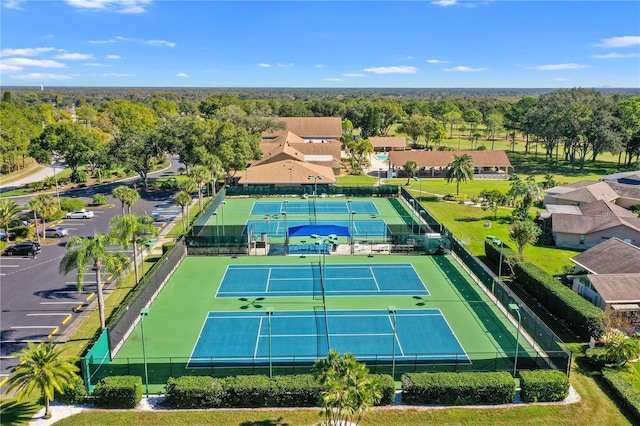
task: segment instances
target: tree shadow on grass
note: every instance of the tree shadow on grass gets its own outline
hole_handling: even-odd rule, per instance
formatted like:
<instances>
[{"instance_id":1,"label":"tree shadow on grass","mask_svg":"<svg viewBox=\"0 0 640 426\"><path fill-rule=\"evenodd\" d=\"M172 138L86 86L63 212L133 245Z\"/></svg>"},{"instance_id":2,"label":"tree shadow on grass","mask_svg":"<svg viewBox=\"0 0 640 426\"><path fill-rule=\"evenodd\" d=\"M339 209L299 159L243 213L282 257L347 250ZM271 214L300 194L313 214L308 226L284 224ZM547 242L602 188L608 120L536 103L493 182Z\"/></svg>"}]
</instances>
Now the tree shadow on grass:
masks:
<instances>
[{"instance_id":1,"label":"tree shadow on grass","mask_svg":"<svg viewBox=\"0 0 640 426\"><path fill-rule=\"evenodd\" d=\"M274 420L263 420L254 422L250 421L240 423L240 426L288 426L291 424L287 423L282 423L283 418L282 416Z\"/></svg>"},{"instance_id":2,"label":"tree shadow on grass","mask_svg":"<svg viewBox=\"0 0 640 426\"><path fill-rule=\"evenodd\" d=\"M0 403L0 417L3 425L16 425L27 424L37 412L40 408L40 405L33 401L27 401L19 402L14 399L10 399L4 400Z\"/></svg>"}]
</instances>

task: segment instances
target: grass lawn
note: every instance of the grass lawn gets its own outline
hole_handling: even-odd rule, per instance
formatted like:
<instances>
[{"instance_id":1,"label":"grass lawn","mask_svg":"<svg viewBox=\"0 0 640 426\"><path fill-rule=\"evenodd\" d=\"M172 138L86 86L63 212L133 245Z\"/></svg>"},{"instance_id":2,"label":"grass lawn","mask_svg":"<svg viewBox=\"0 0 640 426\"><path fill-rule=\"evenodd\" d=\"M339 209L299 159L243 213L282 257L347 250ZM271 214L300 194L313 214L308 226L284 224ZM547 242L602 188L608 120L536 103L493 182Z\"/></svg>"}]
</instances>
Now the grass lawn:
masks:
<instances>
[{"instance_id":1,"label":"grass lawn","mask_svg":"<svg viewBox=\"0 0 640 426\"><path fill-rule=\"evenodd\" d=\"M347 175L343 176L337 176L337 185L363 185L370 186L376 183L378 179L374 177L366 176Z\"/></svg>"}]
</instances>

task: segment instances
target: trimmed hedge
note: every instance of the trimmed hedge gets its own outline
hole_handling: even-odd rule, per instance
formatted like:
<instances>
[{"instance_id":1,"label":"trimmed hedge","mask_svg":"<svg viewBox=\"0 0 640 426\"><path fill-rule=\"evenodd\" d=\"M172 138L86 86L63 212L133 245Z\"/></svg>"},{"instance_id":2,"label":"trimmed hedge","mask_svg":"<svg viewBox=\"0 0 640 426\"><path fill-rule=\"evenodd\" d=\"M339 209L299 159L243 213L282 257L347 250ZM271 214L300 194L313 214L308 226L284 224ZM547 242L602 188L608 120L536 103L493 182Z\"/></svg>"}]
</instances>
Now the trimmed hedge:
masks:
<instances>
[{"instance_id":1,"label":"trimmed hedge","mask_svg":"<svg viewBox=\"0 0 640 426\"><path fill-rule=\"evenodd\" d=\"M60 209L69 212L77 211L84 208L85 204L83 200L78 198L60 198Z\"/></svg>"},{"instance_id":2,"label":"trimmed hedge","mask_svg":"<svg viewBox=\"0 0 640 426\"><path fill-rule=\"evenodd\" d=\"M378 385L382 394L382 399L375 405L380 406L388 405L392 404L395 398L395 383L392 376L387 374L370 374L370 376Z\"/></svg>"},{"instance_id":3,"label":"trimmed hedge","mask_svg":"<svg viewBox=\"0 0 640 426\"><path fill-rule=\"evenodd\" d=\"M591 335L599 339L606 330L606 316L603 311L560 282L542 269L528 262L517 261L516 253L512 250L505 246L503 250L503 259L515 259L514 268L515 279L530 295L534 297L552 313L561 318L577 335L588 339ZM499 263L499 250L492 246L489 242L485 241L485 255L495 263Z\"/></svg>"},{"instance_id":4,"label":"trimmed hedge","mask_svg":"<svg viewBox=\"0 0 640 426\"><path fill-rule=\"evenodd\" d=\"M606 364L609 363L606 348L602 347L597 347L593 348L587 348L585 352L585 356L591 365L595 370L600 370L605 367Z\"/></svg>"},{"instance_id":5,"label":"trimmed hedge","mask_svg":"<svg viewBox=\"0 0 640 426\"><path fill-rule=\"evenodd\" d=\"M221 380L206 376L181 376L183 377L168 378L165 395L166 395L165 403L176 408L208 408L219 407L223 405L223 401L226 394L221 383Z\"/></svg>"},{"instance_id":6,"label":"trimmed hedge","mask_svg":"<svg viewBox=\"0 0 640 426\"><path fill-rule=\"evenodd\" d=\"M634 388L631 382L620 375L620 372L614 369L605 367L602 371L603 377L606 382L618 396L623 405L629 409L639 423L640 421L640 392Z\"/></svg>"},{"instance_id":7,"label":"trimmed hedge","mask_svg":"<svg viewBox=\"0 0 640 426\"><path fill-rule=\"evenodd\" d=\"M402 394L403 402L414 405L427 404L461 405L482 404L505 404L513 402L515 395L515 382L508 372L487 372L473 373L469 372L453 373L446 373L407 373L402 376Z\"/></svg>"},{"instance_id":8,"label":"trimmed hedge","mask_svg":"<svg viewBox=\"0 0 640 426\"><path fill-rule=\"evenodd\" d=\"M569 395L569 380L567 376L560 371L552 370L538 370L534 371L520 371L521 397L526 402L555 402L564 400Z\"/></svg>"},{"instance_id":9,"label":"trimmed hedge","mask_svg":"<svg viewBox=\"0 0 640 426\"><path fill-rule=\"evenodd\" d=\"M175 247L177 243L173 241L168 241L170 242L164 242L161 247L162 247L162 253L163 255L169 251L174 247Z\"/></svg>"},{"instance_id":10,"label":"trimmed hedge","mask_svg":"<svg viewBox=\"0 0 640 426\"><path fill-rule=\"evenodd\" d=\"M64 404L71 405L83 404L88 394L83 379L79 376L75 376L69 383L63 387L63 393L56 393L56 399L60 402Z\"/></svg>"},{"instance_id":11,"label":"trimmed hedge","mask_svg":"<svg viewBox=\"0 0 640 426\"><path fill-rule=\"evenodd\" d=\"M101 408L134 408L140 403L142 396L142 378L139 376L110 376L100 380L92 392L94 399L94 406Z\"/></svg>"},{"instance_id":12,"label":"trimmed hedge","mask_svg":"<svg viewBox=\"0 0 640 426\"><path fill-rule=\"evenodd\" d=\"M167 383L165 403L169 406L177 408L255 407L317 407L320 403L320 398L323 388L310 373L299 375L274 376L271 380L265 376L236 376L217 379L205 376L186 376L175 378L170 378ZM372 374L372 379L378 383L383 396L381 400L377 405L388 405L393 402L395 395L394 382L391 376Z\"/></svg>"}]
</instances>

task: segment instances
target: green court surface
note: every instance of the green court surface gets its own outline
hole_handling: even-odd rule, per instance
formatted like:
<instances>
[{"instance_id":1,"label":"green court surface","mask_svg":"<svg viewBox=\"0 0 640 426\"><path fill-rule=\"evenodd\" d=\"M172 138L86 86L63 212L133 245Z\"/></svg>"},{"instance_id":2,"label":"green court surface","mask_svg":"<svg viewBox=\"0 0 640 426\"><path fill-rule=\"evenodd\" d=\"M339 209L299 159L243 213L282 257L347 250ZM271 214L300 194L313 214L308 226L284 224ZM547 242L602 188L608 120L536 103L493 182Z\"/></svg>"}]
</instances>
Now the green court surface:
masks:
<instances>
[{"instance_id":1,"label":"green court surface","mask_svg":"<svg viewBox=\"0 0 640 426\"><path fill-rule=\"evenodd\" d=\"M249 338L264 342L255 346L255 356L242 366L223 367L214 361L201 363L206 368L194 368L188 363L194 351L199 354L218 353L205 346L233 341L234 333L246 333L242 324L254 324L246 321L217 329L215 323L206 324L209 317L233 317L234 312L248 314L262 324L269 309L281 317L294 318L297 311L319 319L327 318L327 327L342 349L348 351L350 340L341 332L335 338L331 315L339 311L377 311L390 321L384 313L392 306L400 316L405 310L398 334L405 343L409 342L431 354L427 357L416 356L413 362L408 355L395 369L396 381L404 371L511 371L513 367L517 329L483 292L452 255L386 255L365 256L308 254L304 256L185 257L151 306L149 315L144 318L144 340L151 392L163 392L168 377L186 375L269 374L265 364L264 330L249 333ZM139 323L109 365L92 374L93 381L101 375L136 374L144 377L142 331ZM359 345L356 352L374 354L365 360L372 372L390 373L389 351L393 346L388 327L380 327L370 333L354 334L353 345ZM215 220L234 225L246 224L248 220L278 219L278 215L250 215L258 201L261 211L277 211L264 202L283 203L283 199L232 198L219 208ZM356 200L375 205L379 214L355 214L358 220L383 220L390 226L408 226L413 215L398 198L360 198ZM263 278L265 274L291 269L318 279L311 271L319 271L322 258L326 259L326 292L308 291L317 284L300 281L308 290L297 293L295 283ZM543 368L543 361L525 339L519 338L518 369ZM274 367L274 374L308 372L310 361L299 362L287 352L287 359L293 359L292 365ZM428 322L406 326L411 319L409 313L419 318L421 310L426 313L437 311L446 326ZM261 273L243 275L241 281L226 281L224 295L218 294L229 269L249 271L253 269ZM438 335L459 343L458 355L446 353L452 345L439 346ZM336 203L336 209L324 208L322 220L348 220L345 214L327 213L341 208ZM385 351L372 341L368 351L367 338L369 334L388 342ZM400 266L406 275L388 275L391 268ZM367 291L349 291L349 279ZM303 215L291 214L291 218L309 218L308 212ZM210 339L197 344L203 332ZM272 283L282 286L278 292L270 288ZM421 362L435 354L436 362ZM295 348L294 340L288 339L287 348ZM317 203L346 202L318 199ZM356 270L371 269L371 275ZM246 279L248 285L233 285ZM464 354L460 362L455 361L460 353ZM282 334L296 335L291 329ZM379 359L374 356L376 351L382 352ZM384 273L385 279L377 282Z\"/></svg>"}]
</instances>

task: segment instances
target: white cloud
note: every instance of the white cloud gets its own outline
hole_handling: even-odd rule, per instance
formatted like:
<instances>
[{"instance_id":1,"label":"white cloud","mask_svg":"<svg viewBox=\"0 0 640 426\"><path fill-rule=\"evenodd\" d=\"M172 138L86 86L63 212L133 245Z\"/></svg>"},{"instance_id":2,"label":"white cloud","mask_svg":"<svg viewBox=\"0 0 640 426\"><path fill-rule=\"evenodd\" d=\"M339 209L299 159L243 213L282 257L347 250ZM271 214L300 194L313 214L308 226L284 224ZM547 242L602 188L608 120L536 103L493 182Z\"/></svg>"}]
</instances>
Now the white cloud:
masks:
<instances>
[{"instance_id":1,"label":"white cloud","mask_svg":"<svg viewBox=\"0 0 640 426\"><path fill-rule=\"evenodd\" d=\"M488 68L473 68L465 66L455 66L457 67L443 69L446 72L479 72L488 70Z\"/></svg>"},{"instance_id":2,"label":"white cloud","mask_svg":"<svg viewBox=\"0 0 640 426\"><path fill-rule=\"evenodd\" d=\"M0 56L25 56L30 57L37 56L43 53L49 52L55 50L55 48L49 47L45 47L41 48L23 48L15 49L5 48L0 51Z\"/></svg>"},{"instance_id":3,"label":"white cloud","mask_svg":"<svg viewBox=\"0 0 640 426\"><path fill-rule=\"evenodd\" d=\"M12 65L8 65L2 62L0 62L0 72L4 72L21 71L23 68L19 66Z\"/></svg>"},{"instance_id":4,"label":"white cloud","mask_svg":"<svg viewBox=\"0 0 640 426\"><path fill-rule=\"evenodd\" d=\"M556 78L553 80L558 81L569 81L569 79L567 78Z\"/></svg>"},{"instance_id":5,"label":"white cloud","mask_svg":"<svg viewBox=\"0 0 640 426\"><path fill-rule=\"evenodd\" d=\"M618 47L627 47L636 45L640 45L640 36L624 36L620 37L615 37L603 39L601 43L596 45L596 46L613 48Z\"/></svg>"},{"instance_id":6,"label":"white cloud","mask_svg":"<svg viewBox=\"0 0 640 426\"><path fill-rule=\"evenodd\" d=\"M70 60L85 60L93 58L94 56L93 54L73 53L65 53L58 55L54 56L55 59Z\"/></svg>"},{"instance_id":7,"label":"white cloud","mask_svg":"<svg viewBox=\"0 0 640 426\"><path fill-rule=\"evenodd\" d=\"M151 0L65 0L69 5L81 9L86 9L94 11L107 11L127 14L140 13L144 13L147 5L151 3Z\"/></svg>"},{"instance_id":8,"label":"white cloud","mask_svg":"<svg viewBox=\"0 0 640 426\"><path fill-rule=\"evenodd\" d=\"M117 60L122 58L118 55L113 55L113 54L111 55L107 55L106 58L112 60Z\"/></svg>"},{"instance_id":9,"label":"white cloud","mask_svg":"<svg viewBox=\"0 0 640 426\"><path fill-rule=\"evenodd\" d=\"M411 66L392 66L390 67L373 67L364 69L365 72L370 72L376 74L414 74L419 70L415 67Z\"/></svg>"},{"instance_id":10,"label":"white cloud","mask_svg":"<svg viewBox=\"0 0 640 426\"><path fill-rule=\"evenodd\" d=\"M294 64L293 63L285 64L278 63L277 65L279 68L283 68L287 69L293 67Z\"/></svg>"},{"instance_id":11,"label":"white cloud","mask_svg":"<svg viewBox=\"0 0 640 426\"><path fill-rule=\"evenodd\" d=\"M158 46L175 47L176 45L176 43L163 40L148 40L146 43L153 46Z\"/></svg>"},{"instance_id":12,"label":"white cloud","mask_svg":"<svg viewBox=\"0 0 640 426\"><path fill-rule=\"evenodd\" d=\"M628 53L624 54L618 53L608 53L610 54L598 55L594 55L591 57L598 59L608 59L625 58L636 57L640 56L640 54L638 53Z\"/></svg>"},{"instance_id":13,"label":"white cloud","mask_svg":"<svg viewBox=\"0 0 640 426\"><path fill-rule=\"evenodd\" d=\"M27 67L57 68L64 68L67 66L65 64L55 61L47 59L37 60L38 59L20 58L10 58L3 60L3 63L10 66Z\"/></svg>"},{"instance_id":14,"label":"white cloud","mask_svg":"<svg viewBox=\"0 0 640 426\"><path fill-rule=\"evenodd\" d=\"M434 1L430 3L432 4L442 6L444 7L456 5L457 4L457 0L437 0L439 1Z\"/></svg>"},{"instance_id":15,"label":"white cloud","mask_svg":"<svg viewBox=\"0 0 640 426\"><path fill-rule=\"evenodd\" d=\"M432 64L447 63L451 62L450 61L435 59L427 59L426 62Z\"/></svg>"},{"instance_id":16,"label":"white cloud","mask_svg":"<svg viewBox=\"0 0 640 426\"><path fill-rule=\"evenodd\" d=\"M114 43L117 41L113 39L109 39L107 40L90 40L89 43L92 44L109 44Z\"/></svg>"},{"instance_id":17,"label":"white cloud","mask_svg":"<svg viewBox=\"0 0 640 426\"><path fill-rule=\"evenodd\" d=\"M338 78L326 78L326 81L339 82L343 81L342 79Z\"/></svg>"},{"instance_id":18,"label":"white cloud","mask_svg":"<svg viewBox=\"0 0 640 426\"><path fill-rule=\"evenodd\" d=\"M23 10L21 6L26 0L9 0L2 2L2 3L5 8L12 9Z\"/></svg>"},{"instance_id":19,"label":"white cloud","mask_svg":"<svg viewBox=\"0 0 640 426\"><path fill-rule=\"evenodd\" d=\"M567 63L563 64L554 64L542 65L538 66L524 67L527 69L539 70L548 71L565 70L582 69L587 68L590 66L581 64L571 63Z\"/></svg>"},{"instance_id":20,"label":"white cloud","mask_svg":"<svg viewBox=\"0 0 640 426\"><path fill-rule=\"evenodd\" d=\"M14 75L10 78L25 80L35 80L39 81L48 80L69 80L73 78L68 75L57 74L39 73L31 73L29 74Z\"/></svg>"},{"instance_id":21,"label":"white cloud","mask_svg":"<svg viewBox=\"0 0 640 426\"><path fill-rule=\"evenodd\" d=\"M188 78L188 75L185 73L181 73L183 72L176 74L177 77Z\"/></svg>"},{"instance_id":22,"label":"white cloud","mask_svg":"<svg viewBox=\"0 0 640 426\"><path fill-rule=\"evenodd\" d=\"M109 64L95 63L84 63L83 65L87 66L96 67L110 67L113 66Z\"/></svg>"},{"instance_id":23,"label":"white cloud","mask_svg":"<svg viewBox=\"0 0 640 426\"><path fill-rule=\"evenodd\" d=\"M129 77L136 76L136 74L130 73L105 73L101 75L105 77Z\"/></svg>"},{"instance_id":24,"label":"white cloud","mask_svg":"<svg viewBox=\"0 0 640 426\"><path fill-rule=\"evenodd\" d=\"M268 63L259 63L258 65L259 67L268 68L272 67L272 65Z\"/></svg>"},{"instance_id":25,"label":"white cloud","mask_svg":"<svg viewBox=\"0 0 640 426\"><path fill-rule=\"evenodd\" d=\"M366 74L360 73L344 73L346 74L342 74L342 76L347 77L366 77Z\"/></svg>"},{"instance_id":26,"label":"white cloud","mask_svg":"<svg viewBox=\"0 0 640 426\"><path fill-rule=\"evenodd\" d=\"M322 64L318 64L314 65L314 68L322 68L325 66Z\"/></svg>"}]
</instances>

